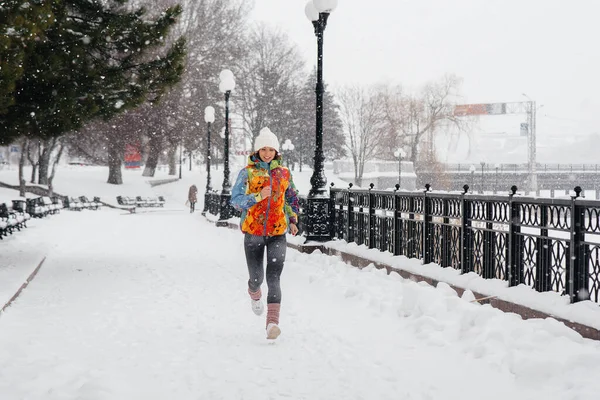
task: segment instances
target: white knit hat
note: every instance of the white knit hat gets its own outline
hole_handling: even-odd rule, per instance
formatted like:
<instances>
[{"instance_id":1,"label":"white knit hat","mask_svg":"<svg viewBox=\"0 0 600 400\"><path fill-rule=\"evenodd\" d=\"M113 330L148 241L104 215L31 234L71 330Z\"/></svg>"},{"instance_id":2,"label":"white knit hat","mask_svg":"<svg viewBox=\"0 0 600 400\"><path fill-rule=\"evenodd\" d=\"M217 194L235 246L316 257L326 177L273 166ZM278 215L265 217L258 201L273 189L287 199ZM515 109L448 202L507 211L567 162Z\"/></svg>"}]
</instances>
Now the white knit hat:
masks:
<instances>
[{"instance_id":1,"label":"white knit hat","mask_svg":"<svg viewBox=\"0 0 600 400\"><path fill-rule=\"evenodd\" d=\"M275 134L271 132L271 131L268 127L264 127L266 128L261 129L258 136L256 138L254 147L255 151L257 151L264 147L269 147L274 148L279 153L279 143L278 139Z\"/></svg>"}]
</instances>

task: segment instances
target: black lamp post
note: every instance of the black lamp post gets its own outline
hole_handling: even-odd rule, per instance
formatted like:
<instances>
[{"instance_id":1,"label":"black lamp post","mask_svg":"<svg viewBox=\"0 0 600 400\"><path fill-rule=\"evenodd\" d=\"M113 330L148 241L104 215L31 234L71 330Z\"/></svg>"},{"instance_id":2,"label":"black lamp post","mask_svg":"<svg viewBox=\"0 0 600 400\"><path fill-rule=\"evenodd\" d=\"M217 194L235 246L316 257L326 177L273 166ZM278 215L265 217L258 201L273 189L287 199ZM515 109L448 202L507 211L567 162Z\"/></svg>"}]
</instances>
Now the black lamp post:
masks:
<instances>
[{"instance_id":1,"label":"black lamp post","mask_svg":"<svg viewBox=\"0 0 600 400\"><path fill-rule=\"evenodd\" d=\"M218 226L228 226L227 220L232 217L232 211L230 203L231 195L231 189L229 165L229 99L231 92L235 87L235 82L233 74L230 70L226 69L219 74L220 79L219 90L225 94L225 127L224 150L224 175L221 195L220 198L220 208L219 219L216 224Z\"/></svg>"},{"instance_id":2,"label":"black lamp post","mask_svg":"<svg viewBox=\"0 0 600 400\"><path fill-rule=\"evenodd\" d=\"M307 240L326 241L331 239L331 233L329 222L330 205L326 187L327 180L324 171L323 136L323 95L324 91L323 78L323 36L329 15L337 5L337 0L312 0L307 3L305 9L306 16L313 24L318 46L316 96L316 140L313 175L310 180L311 188L307 197L306 218L305 224Z\"/></svg>"},{"instance_id":3,"label":"black lamp post","mask_svg":"<svg viewBox=\"0 0 600 400\"><path fill-rule=\"evenodd\" d=\"M402 160L406 155L405 151L401 148L399 148L394 152L394 156L398 158L399 162L398 181L398 188L401 189L402 185L401 185L402 165Z\"/></svg>"},{"instance_id":4,"label":"black lamp post","mask_svg":"<svg viewBox=\"0 0 600 400\"><path fill-rule=\"evenodd\" d=\"M495 181L494 192L492 193L496 194L497 193L498 183L498 171L500 167L500 165L499 164L495 164Z\"/></svg>"},{"instance_id":5,"label":"black lamp post","mask_svg":"<svg viewBox=\"0 0 600 400\"><path fill-rule=\"evenodd\" d=\"M180 141L179 164L179 179L182 179L182 155L183 145L182 141Z\"/></svg>"},{"instance_id":6,"label":"black lamp post","mask_svg":"<svg viewBox=\"0 0 600 400\"><path fill-rule=\"evenodd\" d=\"M485 162L483 161L480 162L481 166L481 194L484 194L484 170Z\"/></svg>"},{"instance_id":7,"label":"black lamp post","mask_svg":"<svg viewBox=\"0 0 600 400\"><path fill-rule=\"evenodd\" d=\"M210 106L205 108L205 113L204 118L207 125L207 142L206 163L207 179L205 196L204 203L204 207L201 215L206 215L209 209L210 197L210 193L212 189L211 184L210 170L211 160L211 138L210 129L211 123L213 123L215 118L214 113L214 108Z\"/></svg>"},{"instance_id":8,"label":"black lamp post","mask_svg":"<svg viewBox=\"0 0 600 400\"><path fill-rule=\"evenodd\" d=\"M469 170L471 174L471 192L473 192L474 188L474 174L476 170L476 169L474 165L471 165L469 169Z\"/></svg>"}]
</instances>

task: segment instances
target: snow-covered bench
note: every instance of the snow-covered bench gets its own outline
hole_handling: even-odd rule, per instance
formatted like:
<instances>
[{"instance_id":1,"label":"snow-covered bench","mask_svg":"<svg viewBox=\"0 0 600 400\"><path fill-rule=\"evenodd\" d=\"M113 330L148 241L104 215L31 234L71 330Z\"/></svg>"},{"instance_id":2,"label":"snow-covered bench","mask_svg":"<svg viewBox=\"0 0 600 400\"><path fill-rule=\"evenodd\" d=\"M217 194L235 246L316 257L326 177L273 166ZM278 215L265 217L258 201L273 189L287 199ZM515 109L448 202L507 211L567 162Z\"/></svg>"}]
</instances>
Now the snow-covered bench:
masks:
<instances>
[{"instance_id":1,"label":"snow-covered bench","mask_svg":"<svg viewBox=\"0 0 600 400\"><path fill-rule=\"evenodd\" d=\"M49 214L57 214L60 210L54 203L50 197L46 196L42 196L40 201L43 206L47 208Z\"/></svg>"},{"instance_id":2,"label":"snow-covered bench","mask_svg":"<svg viewBox=\"0 0 600 400\"><path fill-rule=\"evenodd\" d=\"M84 208L82 203L75 197L71 197L67 196L66 198L65 196L65 208L74 211L80 211Z\"/></svg>"},{"instance_id":3,"label":"snow-covered bench","mask_svg":"<svg viewBox=\"0 0 600 400\"><path fill-rule=\"evenodd\" d=\"M23 221L23 226L26 227L26 222L31 219L31 215L27 212L26 201L24 200L13 200L12 203L12 212L16 214L18 216L16 217L21 217Z\"/></svg>"},{"instance_id":4,"label":"snow-covered bench","mask_svg":"<svg viewBox=\"0 0 600 400\"><path fill-rule=\"evenodd\" d=\"M24 216L18 214L9 209L5 203L0 203L0 221L3 221L0 227L1 231L0 236L9 234L13 233L15 229L19 230L23 227L25 227L25 220Z\"/></svg>"},{"instance_id":5,"label":"snow-covered bench","mask_svg":"<svg viewBox=\"0 0 600 400\"><path fill-rule=\"evenodd\" d=\"M123 196L117 196L117 201L119 205L126 206L135 206L136 204L136 199L131 197Z\"/></svg>"},{"instance_id":6,"label":"snow-covered bench","mask_svg":"<svg viewBox=\"0 0 600 400\"><path fill-rule=\"evenodd\" d=\"M53 204L55 205L58 210L60 210L64 208L63 200L58 196L53 196L52 199Z\"/></svg>"},{"instance_id":7,"label":"snow-covered bench","mask_svg":"<svg viewBox=\"0 0 600 400\"><path fill-rule=\"evenodd\" d=\"M49 211L43 204L40 200L42 198L27 198L26 201L27 207L26 209L28 214L29 214L34 218L41 218L47 215Z\"/></svg>"},{"instance_id":8,"label":"snow-covered bench","mask_svg":"<svg viewBox=\"0 0 600 400\"><path fill-rule=\"evenodd\" d=\"M89 199L85 196L80 196L79 199L84 208L88 209L97 210L101 207L101 203L99 201L99 197L95 197L93 201L87 200ZM98 201L95 200L98 199Z\"/></svg>"},{"instance_id":9,"label":"snow-covered bench","mask_svg":"<svg viewBox=\"0 0 600 400\"><path fill-rule=\"evenodd\" d=\"M147 197L137 196L136 199L136 205L142 207L163 207L165 203L164 197L160 196L156 197Z\"/></svg>"}]
</instances>

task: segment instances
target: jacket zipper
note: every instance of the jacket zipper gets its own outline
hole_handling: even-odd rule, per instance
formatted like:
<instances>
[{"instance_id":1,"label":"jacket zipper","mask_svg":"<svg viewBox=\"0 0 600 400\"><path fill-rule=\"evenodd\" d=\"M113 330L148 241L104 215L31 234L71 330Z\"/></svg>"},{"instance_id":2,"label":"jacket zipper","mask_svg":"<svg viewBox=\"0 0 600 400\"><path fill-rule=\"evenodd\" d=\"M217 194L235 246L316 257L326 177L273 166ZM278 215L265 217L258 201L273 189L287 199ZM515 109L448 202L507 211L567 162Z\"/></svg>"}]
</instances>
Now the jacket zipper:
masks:
<instances>
[{"instance_id":1,"label":"jacket zipper","mask_svg":"<svg viewBox=\"0 0 600 400\"><path fill-rule=\"evenodd\" d=\"M270 164L268 166L269 181L270 181L271 194L268 198L267 208L266 212L266 216L264 226L264 232L263 236L267 236L267 231L268 217L271 204L271 199L273 194L272 192L273 184L272 180Z\"/></svg>"}]
</instances>

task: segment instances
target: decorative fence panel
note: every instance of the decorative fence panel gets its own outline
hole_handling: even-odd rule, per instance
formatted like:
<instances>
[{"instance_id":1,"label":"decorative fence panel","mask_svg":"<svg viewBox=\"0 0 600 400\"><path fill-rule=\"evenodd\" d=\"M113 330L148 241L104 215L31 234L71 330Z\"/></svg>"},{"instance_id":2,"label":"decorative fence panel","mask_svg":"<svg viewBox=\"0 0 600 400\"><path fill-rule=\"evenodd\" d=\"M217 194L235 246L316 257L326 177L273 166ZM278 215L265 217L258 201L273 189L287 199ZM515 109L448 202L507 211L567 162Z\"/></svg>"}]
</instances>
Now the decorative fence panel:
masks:
<instances>
[{"instance_id":1,"label":"decorative fence panel","mask_svg":"<svg viewBox=\"0 0 600 400\"><path fill-rule=\"evenodd\" d=\"M581 191L576 188L577 195L570 199L542 199L517 196L515 186L509 196L482 196L466 194L435 193L428 190L421 192L377 191L331 188L332 209L334 209L332 237L398 255L421 259L425 263L436 263L443 267L451 267L464 273L473 272L487 279L493 278L508 281L510 286L525 284L540 292L553 291L570 296L572 302L588 298L600 304L600 202L583 200L579 195Z\"/></svg>"},{"instance_id":2,"label":"decorative fence panel","mask_svg":"<svg viewBox=\"0 0 600 400\"><path fill-rule=\"evenodd\" d=\"M565 199L549 199L522 197L516 194L517 188L513 186L512 193L507 196L494 195L490 196L468 194L468 185L463 193L438 193L427 190L419 192L393 191L375 191L372 184L368 190L330 188L330 237L375 249L422 260L425 264L434 263L459 270L463 273L473 272L487 279L495 278L507 281L510 286L525 284L540 292L553 291L569 296L572 302L588 299L600 304L600 201L589 201L580 197L581 188L575 188L576 195ZM209 213L219 215L220 195L215 191L205 194ZM307 201L301 196L299 230L303 232Z\"/></svg>"}]
</instances>

